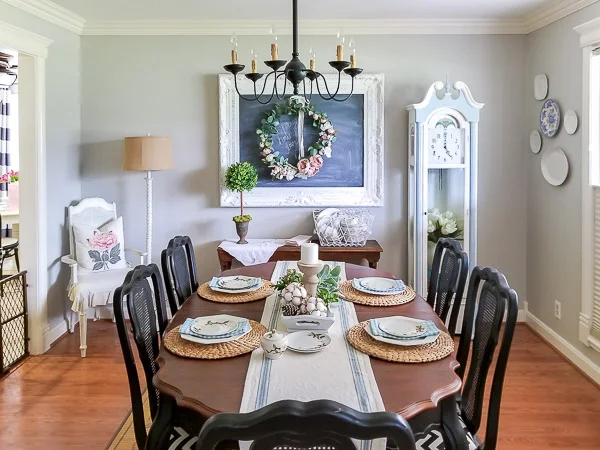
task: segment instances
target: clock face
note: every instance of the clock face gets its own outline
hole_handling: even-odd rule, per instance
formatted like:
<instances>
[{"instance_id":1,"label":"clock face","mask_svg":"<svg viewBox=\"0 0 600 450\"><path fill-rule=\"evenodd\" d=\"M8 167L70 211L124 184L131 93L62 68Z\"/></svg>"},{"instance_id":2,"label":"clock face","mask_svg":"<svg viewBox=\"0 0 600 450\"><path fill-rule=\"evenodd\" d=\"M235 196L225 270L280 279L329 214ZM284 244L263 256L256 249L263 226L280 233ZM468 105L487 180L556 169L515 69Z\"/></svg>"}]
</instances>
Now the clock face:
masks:
<instances>
[{"instance_id":1,"label":"clock face","mask_svg":"<svg viewBox=\"0 0 600 450\"><path fill-rule=\"evenodd\" d=\"M456 122L451 117L441 119L436 122L435 127L429 129L429 164L458 164L463 163L464 146L463 131L458 127Z\"/></svg>"}]
</instances>

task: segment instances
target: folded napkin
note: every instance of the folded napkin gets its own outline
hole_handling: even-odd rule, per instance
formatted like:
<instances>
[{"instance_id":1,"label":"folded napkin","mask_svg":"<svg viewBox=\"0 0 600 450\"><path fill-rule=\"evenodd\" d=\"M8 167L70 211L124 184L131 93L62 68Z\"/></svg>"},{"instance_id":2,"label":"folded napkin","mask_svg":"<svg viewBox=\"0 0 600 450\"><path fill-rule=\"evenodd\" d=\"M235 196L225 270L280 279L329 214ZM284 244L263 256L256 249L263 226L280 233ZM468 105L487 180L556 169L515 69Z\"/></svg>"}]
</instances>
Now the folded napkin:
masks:
<instances>
[{"instance_id":1,"label":"folded napkin","mask_svg":"<svg viewBox=\"0 0 600 450\"><path fill-rule=\"evenodd\" d=\"M244 290L242 289L226 289L221 287L218 283L220 279L220 277L213 277L209 283L209 286L212 290L212 288L216 288L229 291L234 292L237 290ZM247 288L254 288L259 286L263 283L262 282L261 278L255 277L255 283L251 286Z\"/></svg>"},{"instance_id":2,"label":"folded napkin","mask_svg":"<svg viewBox=\"0 0 600 450\"><path fill-rule=\"evenodd\" d=\"M414 337L400 337L388 334L379 328L379 320L375 319L370 319L369 322L370 329L372 334L378 336L384 337L389 339L402 340L408 340L423 339L423 338L437 335L441 332L432 321L427 321L425 320L421 322L425 329L424 333Z\"/></svg>"},{"instance_id":3,"label":"folded napkin","mask_svg":"<svg viewBox=\"0 0 600 450\"><path fill-rule=\"evenodd\" d=\"M313 237L309 235L299 235L297 236L296 236L286 240L286 245L293 246L299 246L310 241Z\"/></svg>"},{"instance_id":4,"label":"folded napkin","mask_svg":"<svg viewBox=\"0 0 600 450\"><path fill-rule=\"evenodd\" d=\"M209 336L200 334L195 332L191 329L191 325L194 323L195 319L187 318L183 324L181 325L179 330L180 334L188 335L204 339L219 339L231 337L240 335L246 333L250 328L250 324L247 319L239 322L236 329L228 333L217 336Z\"/></svg>"},{"instance_id":5,"label":"folded napkin","mask_svg":"<svg viewBox=\"0 0 600 450\"><path fill-rule=\"evenodd\" d=\"M360 283L360 279L354 278L352 281L353 287L357 290L362 291L366 290L367 291L382 293L389 293L390 295L402 293L406 290L406 286L404 285L403 281L399 280L393 280L397 282L395 290L375 290L361 286Z\"/></svg>"}]
</instances>

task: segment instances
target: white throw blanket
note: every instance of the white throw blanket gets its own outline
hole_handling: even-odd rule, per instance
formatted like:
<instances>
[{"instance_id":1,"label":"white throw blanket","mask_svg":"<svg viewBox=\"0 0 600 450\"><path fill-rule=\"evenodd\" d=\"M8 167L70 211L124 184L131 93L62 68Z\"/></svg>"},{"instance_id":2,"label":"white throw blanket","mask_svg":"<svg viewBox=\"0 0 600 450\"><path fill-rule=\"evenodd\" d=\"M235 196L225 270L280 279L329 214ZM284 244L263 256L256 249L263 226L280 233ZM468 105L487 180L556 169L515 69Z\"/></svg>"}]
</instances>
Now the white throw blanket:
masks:
<instances>
[{"instance_id":1,"label":"white throw blanket","mask_svg":"<svg viewBox=\"0 0 600 450\"><path fill-rule=\"evenodd\" d=\"M348 302L342 301L338 305L331 308L336 318L328 333L332 340L331 346L318 353L302 354L287 350L279 360L271 360L264 358L263 351L260 347L252 353L245 383L240 412L250 412L277 401L287 399L306 401L321 399L333 400L360 411L365 412L385 411L384 404L373 373L369 357L353 348L345 338L347 330L358 323L354 305ZM267 298L263 312L261 323L270 330L276 328L286 333L285 325L279 324L280 302L275 294ZM276 266L271 281L275 282L290 269L298 268L295 262L279 261ZM375 441L361 443L360 449L385 449L385 439L380 439ZM342 279L345 280L345 265L341 263L326 263L331 266L342 265Z\"/></svg>"},{"instance_id":2,"label":"white throw blanket","mask_svg":"<svg viewBox=\"0 0 600 450\"><path fill-rule=\"evenodd\" d=\"M248 244L236 244L236 240L225 240L218 245L239 261L245 266L248 266L260 264L268 262L271 257L278 248L285 245L286 241L283 239L248 239Z\"/></svg>"}]
</instances>

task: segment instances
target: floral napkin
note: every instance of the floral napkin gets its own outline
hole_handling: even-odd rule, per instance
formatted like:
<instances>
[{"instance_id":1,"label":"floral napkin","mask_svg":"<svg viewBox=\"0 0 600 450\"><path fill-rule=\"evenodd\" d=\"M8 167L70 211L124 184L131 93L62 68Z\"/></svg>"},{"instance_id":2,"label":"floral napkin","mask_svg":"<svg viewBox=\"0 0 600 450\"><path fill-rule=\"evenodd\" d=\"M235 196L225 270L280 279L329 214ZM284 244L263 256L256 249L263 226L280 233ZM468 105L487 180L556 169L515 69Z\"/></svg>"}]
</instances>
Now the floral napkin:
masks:
<instances>
[{"instance_id":1,"label":"floral napkin","mask_svg":"<svg viewBox=\"0 0 600 450\"><path fill-rule=\"evenodd\" d=\"M203 335L195 332L190 328L196 319L188 318L184 322L180 327L179 331L181 335L182 334L188 335L204 339L220 339L242 335L250 330L250 324L248 320L243 320L239 322L236 329L228 333L221 335L217 336L213 336Z\"/></svg>"},{"instance_id":2,"label":"floral napkin","mask_svg":"<svg viewBox=\"0 0 600 450\"><path fill-rule=\"evenodd\" d=\"M390 339L401 340L409 340L422 339L426 337L435 336L440 334L440 331L432 321L427 321L425 320L421 322L425 329L425 332L415 337L402 337L391 335L385 332L379 328L379 321L376 319L370 319L369 324L371 332L374 335L379 336Z\"/></svg>"}]
</instances>

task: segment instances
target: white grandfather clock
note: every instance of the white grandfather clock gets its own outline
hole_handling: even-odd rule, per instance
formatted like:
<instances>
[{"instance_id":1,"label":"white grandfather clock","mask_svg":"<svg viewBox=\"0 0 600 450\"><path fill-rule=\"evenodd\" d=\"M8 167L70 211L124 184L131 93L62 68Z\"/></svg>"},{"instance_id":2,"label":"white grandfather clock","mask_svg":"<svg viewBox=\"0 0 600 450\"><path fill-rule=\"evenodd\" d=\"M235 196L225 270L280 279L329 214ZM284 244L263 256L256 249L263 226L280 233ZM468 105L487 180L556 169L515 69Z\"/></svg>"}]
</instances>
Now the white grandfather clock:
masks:
<instances>
[{"instance_id":1,"label":"white grandfather clock","mask_svg":"<svg viewBox=\"0 0 600 450\"><path fill-rule=\"evenodd\" d=\"M466 83L458 81L452 87L438 80L431 86L422 102L408 106L409 120L409 282L421 296L426 296L432 251L436 244L428 242L428 228L430 212L436 209L441 213L452 212L462 233L458 238L469 256L471 268L475 265L477 249L477 172L478 126L480 111L484 105L475 101Z\"/></svg>"}]
</instances>

